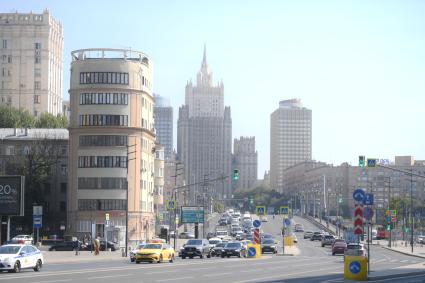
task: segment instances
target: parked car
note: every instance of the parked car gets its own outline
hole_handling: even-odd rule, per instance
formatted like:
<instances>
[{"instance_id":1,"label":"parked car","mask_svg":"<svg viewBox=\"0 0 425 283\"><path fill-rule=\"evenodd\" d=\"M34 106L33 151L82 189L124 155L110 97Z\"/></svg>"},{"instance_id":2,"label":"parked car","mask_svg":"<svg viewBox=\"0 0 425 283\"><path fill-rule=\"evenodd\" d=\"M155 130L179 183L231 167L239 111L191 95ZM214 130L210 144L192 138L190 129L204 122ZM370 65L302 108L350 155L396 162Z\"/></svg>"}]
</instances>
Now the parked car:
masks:
<instances>
[{"instance_id":1,"label":"parked car","mask_svg":"<svg viewBox=\"0 0 425 283\"><path fill-rule=\"evenodd\" d=\"M83 245L81 241L65 241L61 242L58 242L55 244L51 246L50 245L49 251L70 251L84 249Z\"/></svg>"},{"instance_id":2,"label":"parked car","mask_svg":"<svg viewBox=\"0 0 425 283\"><path fill-rule=\"evenodd\" d=\"M264 253L269 252L275 254L277 253L277 243L272 239L263 239L261 242L261 253Z\"/></svg>"},{"instance_id":3,"label":"parked car","mask_svg":"<svg viewBox=\"0 0 425 283\"><path fill-rule=\"evenodd\" d=\"M183 260L187 257L191 258L199 256L201 259L205 257L211 257L211 248L207 239L191 239L187 241L188 242L184 245L184 249L181 250L181 256Z\"/></svg>"},{"instance_id":4,"label":"parked car","mask_svg":"<svg viewBox=\"0 0 425 283\"><path fill-rule=\"evenodd\" d=\"M44 262L43 256L40 250L35 247L31 245L25 244L11 244L7 245L0 246L0 271L6 270L10 272L18 273L21 269L25 269L29 268L39 272Z\"/></svg>"},{"instance_id":5,"label":"parked car","mask_svg":"<svg viewBox=\"0 0 425 283\"><path fill-rule=\"evenodd\" d=\"M304 239L308 239L312 237L313 236L313 232L311 231L308 231L304 232L304 237L303 235Z\"/></svg>"},{"instance_id":6,"label":"parked car","mask_svg":"<svg viewBox=\"0 0 425 283\"><path fill-rule=\"evenodd\" d=\"M33 238L32 236L28 235L17 235L11 239L12 243L21 244L32 244L34 239Z\"/></svg>"},{"instance_id":7,"label":"parked car","mask_svg":"<svg viewBox=\"0 0 425 283\"><path fill-rule=\"evenodd\" d=\"M417 237L417 241L416 241L417 243L422 245L425 244L425 235L420 235Z\"/></svg>"},{"instance_id":8,"label":"parked car","mask_svg":"<svg viewBox=\"0 0 425 283\"><path fill-rule=\"evenodd\" d=\"M353 243L349 243L346 248L344 252L344 257L345 255L360 256L366 256L366 250L364 246L364 244Z\"/></svg>"},{"instance_id":9,"label":"parked car","mask_svg":"<svg viewBox=\"0 0 425 283\"><path fill-rule=\"evenodd\" d=\"M222 250L221 255L222 258L227 257L235 256L240 257L246 257L247 253L246 249L245 248L241 242L228 242Z\"/></svg>"},{"instance_id":10,"label":"parked car","mask_svg":"<svg viewBox=\"0 0 425 283\"><path fill-rule=\"evenodd\" d=\"M335 237L332 235L324 235L322 238L321 242L321 246L324 247L327 245L330 245L331 246L335 240Z\"/></svg>"},{"instance_id":11,"label":"parked car","mask_svg":"<svg viewBox=\"0 0 425 283\"><path fill-rule=\"evenodd\" d=\"M332 255L339 254L344 254L347 247L347 243L343 240L339 239L336 239L332 245Z\"/></svg>"},{"instance_id":12,"label":"parked car","mask_svg":"<svg viewBox=\"0 0 425 283\"><path fill-rule=\"evenodd\" d=\"M194 239L195 237L195 235L191 232L183 232L179 234L179 238L182 239Z\"/></svg>"},{"instance_id":13,"label":"parked car","mask_svg":"<svg viewBox=\"0 0 425 283\"><path fill-rule=\"evenodd\" d=\"M119 245L117 243L110 241L108 241L107 244L107 248L110 249L112 250L110 251L115 251L119 249ZM100 240L100 251L106 251L106 241L104 240ZM94 250L94 247L91 245L94 243L88 243L84 249L85 250Z\"/></svg>"}]
</instances>

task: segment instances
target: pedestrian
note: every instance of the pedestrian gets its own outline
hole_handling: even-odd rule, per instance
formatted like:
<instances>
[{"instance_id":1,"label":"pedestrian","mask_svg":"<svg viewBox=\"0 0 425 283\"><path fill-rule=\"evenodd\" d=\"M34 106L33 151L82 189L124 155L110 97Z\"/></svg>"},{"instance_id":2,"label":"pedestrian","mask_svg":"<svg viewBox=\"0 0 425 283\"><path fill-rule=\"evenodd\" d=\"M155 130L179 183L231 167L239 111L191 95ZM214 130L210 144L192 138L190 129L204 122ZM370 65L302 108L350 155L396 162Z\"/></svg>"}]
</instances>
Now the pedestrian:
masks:
<instances>
[{"instance_id":1,"label":"pedestrian","mask_svg":"<svg viewBox=\"0 0 425 283\"><path fill-rule=\"evenodd\" d=\"M95 251L94 255L99 255L100 247L100 242L99 237L96 237L96 238L93 243L93 244Z\"/></svg>"}]
</instances>

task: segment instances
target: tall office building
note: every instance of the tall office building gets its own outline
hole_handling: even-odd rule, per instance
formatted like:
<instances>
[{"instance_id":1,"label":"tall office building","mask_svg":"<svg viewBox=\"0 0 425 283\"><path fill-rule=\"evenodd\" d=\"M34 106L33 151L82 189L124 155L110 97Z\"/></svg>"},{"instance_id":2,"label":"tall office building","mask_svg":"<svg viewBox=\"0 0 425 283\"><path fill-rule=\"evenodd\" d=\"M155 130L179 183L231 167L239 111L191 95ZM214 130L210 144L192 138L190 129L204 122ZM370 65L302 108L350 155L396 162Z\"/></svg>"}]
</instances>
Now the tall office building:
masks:
<instances>
[{"instance_id":1,"label":"tall office building","mask_svg":"<svg viewBox=\"0 0 425 283\"><path fill-rule=\"evenodd\" d=\"M255 149L255 137L240 137L240 139L234 139L233 167L239 171L239 180L235 181L234 182L235 189L247 189L253 187L257 181L258 159L257 152Z\"/></svg>"},{"instance_id":2,"label":"tall office building","mask_svg":"<svg viewBox=\"0 0 425 283\"><path fill-rule=\"evenodd\" d=\"M164 150L165 160L169 160L172 158L173 150L173 109L170 105L169 100L164 97L160 96L161 95L154 94L155 102L154 112L155 120L155 126L156 132L157 142L164 146Z\"/></svg>"},{"instance_id":3,"label":"tall office building","mask_svg":"<svg viewBox=\"0 0 425 283\"><path fill-rule=\"evenodd\" d=\"M155 159L155 144L152 85L152 64L149 58L143 53L130 50L98 48L77 50L72 52L70 91L71 115L69 131L70 135L68 213L69 232L83 234L92 232L93 236L107 234L109 239L119 241L121 245L125 244L126 226L128 230L128 241L133 244L139 241L153 238L155 229L154 207ZM109 218L109 228L104 226L106 214ZM128 211L128 227L126 224L126 215Z\"/></svg>"},{"instance_id":4,"label":"tall office building","mask_svg":"<svg viewBox=\"0 0 425 283\"><path fill-rule=\"evenodd\" d=\"M62 113L63 45L63 32L62 25L51 16L47 9L41 14L25 13L0 13L0 60L1 64L0 83L0 105L7 105L19 109L28 110L30 114L37 116L44 111L56 115Z\"/></svg>"},{"instance_id":5,"label":"tall office building","mask_svg":"<svg viewBox=\"0 0 425 283\"><path fill-rule=\"evenodd\" d=\"M271 188L281 192L284 192L283 181L284 176L283 171L288 167L303 161L311 160L312 156L312 111L302 106L301 100L297 99L280 101L278 109L274 111L271 115L270 140L271 144L270 149L270 182Z\"/></svg>"},{"instance_id":6,"label":"tall office building","mask_svg":"<svg viewBox=\"0 0 425 283\"><path fill-rule=\"evenodd\" d=\"M214 86L212 74L208 68L205 48L201 68L197 75L197 81L195 86L191 81L187 83L185 94L185 105L179 108L178 129L178 155L179 159L184 165L186 183L190 184L202 182L204 180L210 180L200 185L190 186L189 195L189 202L193 204L201 201L200 199L205 202L205 196L216 198L230 195L230 191L231 181L229 177L222 180L211 181L224 176L229 176L231 172L231 130L232 125L230 107L224 107L224 86L222 82Z\"/></svg>"}]
</instances>

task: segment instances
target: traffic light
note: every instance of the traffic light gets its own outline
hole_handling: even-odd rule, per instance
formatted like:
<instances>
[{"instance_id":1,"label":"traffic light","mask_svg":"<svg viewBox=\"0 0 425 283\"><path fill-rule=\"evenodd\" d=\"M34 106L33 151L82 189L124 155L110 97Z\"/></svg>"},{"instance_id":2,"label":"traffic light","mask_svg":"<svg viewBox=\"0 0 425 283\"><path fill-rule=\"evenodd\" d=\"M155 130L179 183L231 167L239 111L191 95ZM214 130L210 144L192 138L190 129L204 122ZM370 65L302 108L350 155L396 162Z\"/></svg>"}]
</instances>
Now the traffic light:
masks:
<instances>
[{"instance_id":1,"label":"traffic light","mask_svg":"<svg viewBox=\"0 0 425 283\"><path fill-rule=\"evenodd\" d=\"M249 203L252 204L254 203L254 200L252 196L249 198Z\"/></svg>"},{"instance_id":2,"label":"traffic light","mask_svg":"<svg viewBox=\"0 0 425 283\"><path fill-rule=\"evenodd\" d=\"M387 226L387 230L390 231L392 227L391 228L391 223L388 223Z\"/></svg>"},{"instance_id":3,"label":"traffic light","mask_svg":"<svg viewBox=\"0 0 425 283\"><path fill-rule=\"evenodd\" d=\"M369 159L368 157L367 162L367 167L376 167L376 162L377 160L373 158L371 158Z\"/></svg>"},{"instance_id":4,"label":"traffic light","mask_svg":"<svg viewBox=\"0 0 425 283\"><path fill-rule=\"evenodd\" d=\"M234 169L233 172L233 178L232 176L233 180L239 180L239 173L238 169Z\"/></svg>"},{"instance_id":5,"label":"traffic light","mask_svg":"<svg viewBox=\"0 0 425 283\"><path fill-rule=\"evenodd\" d=\"M365 156L359 156L359 167L364 167L365 165Z\"/></svg>"}]
</instances>

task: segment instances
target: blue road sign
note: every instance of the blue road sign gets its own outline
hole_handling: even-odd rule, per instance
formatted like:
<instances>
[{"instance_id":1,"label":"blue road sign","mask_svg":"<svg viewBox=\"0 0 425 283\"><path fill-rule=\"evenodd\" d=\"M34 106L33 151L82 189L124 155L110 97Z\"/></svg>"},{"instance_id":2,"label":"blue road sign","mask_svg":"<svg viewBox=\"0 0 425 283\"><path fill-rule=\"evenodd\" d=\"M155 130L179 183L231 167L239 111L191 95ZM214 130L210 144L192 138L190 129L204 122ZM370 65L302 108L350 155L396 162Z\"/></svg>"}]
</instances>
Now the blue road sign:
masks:
<instances>
[{"instance_id":1,"label":"blue road sign","mask_svg":"<svg viewBox=\"0 0 425 283\"><path fill-rule=\"evenodd\" d=\"M256 251L255 247L252 247L248 248L248 256L250 257L254 257L256 255Z\"/></svg>"},{"instance_id":2,"label":"blue road sign","mask_svg":"<svg viewBox=\"0 0 425 283\"><path fill-rule=\"evenodd\" d=\"M350 272L354 274L358 274L361 270L361 266L359 262L358 261L354 261L350 263L349 268Z\"/></svg>"},{"instance_id":3,"label":"blue road sign","mask_svg":"<svg viewBox=\"0 0 425 283\"><path fill-rule=\"evenodd\" d=\"M391 216L387 216L386 219L386 220L389 224L391 221Z\"/></svg>"},{"instance_id":4,"label":"blue road sign","mask_svg":"<svg viewBox=\"0 0 425 283\"><path fill-rule=\"evenodd\" d=\"M253 225L255 228L259 228L261 225L261 221L259 220L254 220L253 223Z\"/></svg>"},{"instance_id":5,"label":"blue road sign","mask_svg":"<svg viewBox=\"0 0 425 283\"><path fill-rule=\"evenodd\" d=\"M373 209L369 207L365 207L363 211L364 218L367 220L371 220L373 217L374 213Z\"/></svg>"},{"instance_id":6,"label":"blue road sign","mask_svg":"<svg viewBox=\"0 0 425 283\"><path fill-rule=\"evenodd\" d=\"M353 196L354 200L359 201L357 202L362 202L365 197L365 193L362 188L361 190L360 188L358 189L357 189L353 192Z\"/></svg>"},{"instance_id":7,"label":"blue road sign","mask_svg":"<svg viewBox=\"0 0 425 283\"><path fill-rule=\"evenodd\" d=\"M33 228L42 228L42 216L40 215L34 215L33 218Z\"/></svg>"},{"instance_id":8,"label":"blue road sign","mask_svg":"<svg viewBox=\"0 0 425 283\"><path fill-rule=\"evenodd\" d=\"M369 194L365 194L365 196L363 200L363 204L366 205L373 205L374 203L374 195L371 193L367 193Z\"/></svg>"},{"instance_id":9,"label":"blue road sign","mask_svg":"<svg viewBox=\"0 0 425 283\"><path fill-rule=\"evenodd\" d=\"M265 215L265 207L263 206L259 206L255 209L257 209L257 215Z\"/></svg>"},{"instance_id":10,"label":"blue road sign","mask_svg":"<svg viewBox=\"0 0 425 283\"><path fill-rule=\"evenodd\" d=\"M289 218L285 218L284 221L284 226L287 227L291 225L291 222Z\"/></svg>"}]
</instances>

